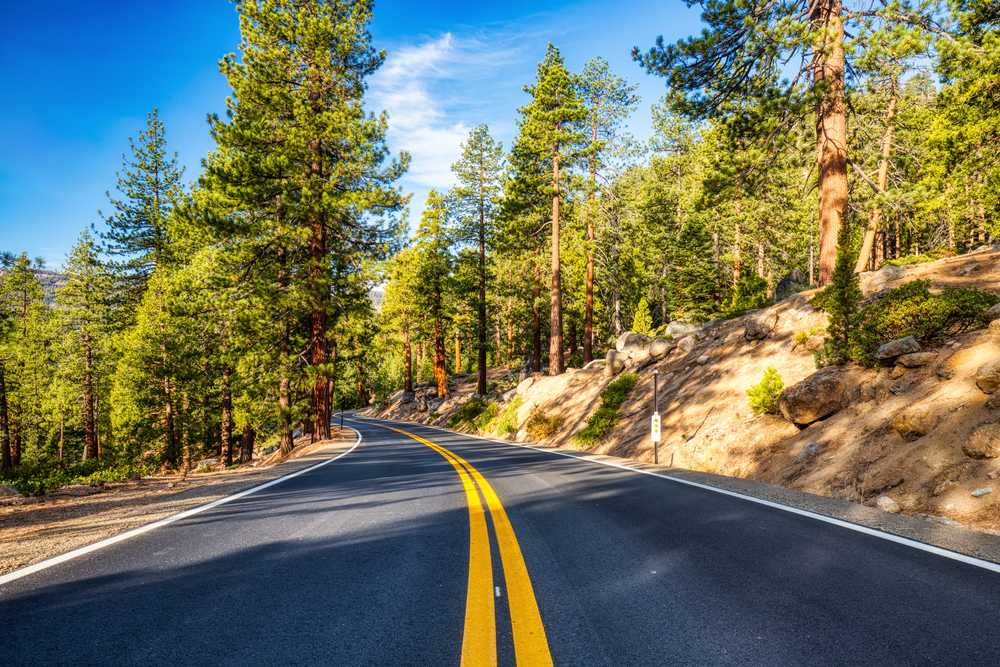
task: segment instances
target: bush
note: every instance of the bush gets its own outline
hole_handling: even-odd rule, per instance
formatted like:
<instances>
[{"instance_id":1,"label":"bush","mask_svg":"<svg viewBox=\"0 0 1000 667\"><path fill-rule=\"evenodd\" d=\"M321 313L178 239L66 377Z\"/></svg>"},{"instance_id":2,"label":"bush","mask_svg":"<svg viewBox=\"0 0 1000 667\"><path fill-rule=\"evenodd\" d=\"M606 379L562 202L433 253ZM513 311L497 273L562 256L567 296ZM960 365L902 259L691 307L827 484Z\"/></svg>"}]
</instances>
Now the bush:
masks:
<instances>
[{"instance_id":1,"label":"bush","mask_svg":"<svg viewBox=\"0 0 1000 667\"><path fill-rule=\"evenodd\" d=\"M651 335L652 331L652 319L648 302L644 295L636 305L631 331L645 335Z\"/></svg>"},{"instance_id":2,"label":"bush","mask_svg":"<svg viewBox=\"0 0 1000 667\"><path fill-rule=\"evenodd\" d=\"M749 406L755 415L764 413L775 414L779 412L777 402L783 390L784 386L782 378L773 367L767 367L759 384L751 386L746 392L749 399Z\"/></svg>"},{"instance_id":3,"label":"bush","mask_svg":"<svg viewBox=\"0 0 1000 667\"><path fill-rule=\"evenodd\" d=\"M36 464L26 462L15 469L7 471L0 477L0 481L10 483L23 493L52 490L78 482L90 484L100 481L108 482L125 481L137 476L144 476L150 474L154 468L153 464L143 465L136 463L118 463L106 460L91 459L83 462L70 463L65 461L59 461Z\"/></svg>"},{"instance_id":4,"label":"bush","mask_svg":"<svg viewBox=\"0 0 1000 667\"><path fill-rule=\"evenodd\" d=\"M608 385L601 394L602 404L588 420L587 426L574 437L573 443L582 447L590 447L610 432L619 421L617 411L627 398L629 393L633 389L639 378L637 374L623 374L613 382Z\"/></svg>"},{"instance_id":5,"label":"bush","mask_svg":"<svg viewBox=\"0 0 1000 667\"><path fill-rule=\"evenodd\" d=\"M496 404L492 403L487 405L486 409L472 422L472 427L474 431L488 431L492 430L492 426L494 421L499 414L499 408Z\"/></svg>"},{"instance_id":6,"label":"bush","mask_svg":"<svg viewBox=\"0 0 1000 667\"><path fill-rule=\"evenodd\" d=\"M564 419L562 416L549 416L538 408L531 415L528 420L525 427L528 434L536 440L542 440L548 437L558 430L562 424Z\"/></svg>"},{"instance_id":7,"label":"bush","mask_svg":"<svg viewBox=\"0 0 1000 667\"><path fill-rule=\"evenodd\" d=\"M452 429L458 428L464 422L472 422L482 413L486 410L489 404L483 399L476 398L470 400L459 408L452 416L449 420L447 426Z\"/></svg>"},{"instance_id":8,"label":"bush","mask_svg":"<svg viewBox=\"0 0 1000 667\"><path fill-rule=\"evenodd\" d=\"M767 298L767 281L751 269L742 273L732 296L732 301L728 312L742 314L747 310L764 308Z\"/></svg>"},{"instance_id":9,"label":"bush","mask_svg":"<svg viewBox=\"0 0 1000 667\"><path fill-rule=\"evenodd\" d=\"M938 248L925 254L915 255L909 255L896 259L887 260L886 264L897 266L901 266L931 262L942 258L955 256L955 253L946 248Z\"/></svg>"},{"instance_id":10,"label":"bush","mask_svg":"<svg viewBox=\"0 0 1000 667\"><path fill-rule=\"evenodd\" d=\"M518 395L503 411L498 418L495 430L496 434L500 435L511 434L516 434L518 430L517 425L517 415L518 409L523 405L523 399Z\"/></svg>"},{"instance_id":11,"label":"bush","mask_svg":"<svg viewBox=\"0 0 1000 667\"><path fill-rule=\"evenodd\" d=\"M960 333L984 326L983 316L988 308L1000 301L1000 297L974 288L951 289L947 287L941 295L930 294L930 280L914 280L888 293L881 301L870 304L862 309L858 317L858 325L851 342L851 356L862 363L873 366L879 363L875 356L879 347L886 342L907 336L923 340L937 336Z\"/></svg>"},{"instance_id":12,"label":"bush","mask_svg":"<svg viewBox=\"0 0 1000 667\"><path fill-rule=\"evenodd\" d=\"M855 256L851 249L848 225L841 225L839 236L836 261L830 284L817 296L822 306L828 313L829 321L827 332L829 336L824 342L824 349L815 353L816 367L845 364L851 357L851 341L859 322L859 303L863 296L858 286L858 275L854 272Z\"/></svg>"},{"instance_id":13,"label":"bush","mask_svg":"<svg viewBox=\"0 0 1000 667\"><path fill-rule=\"evenodd\" d=\"M809 333L806 331L800 331L794 335L794 339L795 343L799 346L803 346L807 341L809 337Z\"/></svg>"}]
</instances>

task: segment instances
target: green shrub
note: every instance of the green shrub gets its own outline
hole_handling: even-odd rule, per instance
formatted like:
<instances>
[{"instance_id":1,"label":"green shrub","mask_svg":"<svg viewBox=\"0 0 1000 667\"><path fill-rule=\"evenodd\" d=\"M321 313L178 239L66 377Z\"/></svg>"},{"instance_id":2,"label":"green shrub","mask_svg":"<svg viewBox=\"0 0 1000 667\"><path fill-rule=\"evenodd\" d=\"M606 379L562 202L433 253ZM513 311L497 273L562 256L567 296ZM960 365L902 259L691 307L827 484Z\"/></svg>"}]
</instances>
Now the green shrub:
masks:
<instances>
[{"instance_id":1,"label":"green shrub","mask_svg":"<svg viewBox=\"0 0 1000 667\"><path fill-rule=\"evenodd\" d=\"M648 302L644 295L639 301L635 309L635 313L632 326L631 331L645 335L650 335L652 332L652 319Z\"/></svg>"},{"instance_id":2,"label":"green shrub","mask_svg":"<svg viewBox=\"0 0 1000 667\"><path fill-rule=\"evenodd\" d=\"M809 333L806 331L800 331L794 336L794 340L798 346L803 346L807 341L809 337Z\"/></svg>"},{"instance_id":3,"label":"green shrub","mask_svg":"<svg viewBox=\"0 0 1000 667\"><path fill-rule=\"evenodd\" d=\"M855 256L851 249L849 227L842 224L838 237L837 257L830 284L821 292L825 295L820 299L828 315L829 323L827 329L828 337L824 342L824 349L815 353L816 367L845 364L851 357L851 341L859 322L859 303L863 296L858 286L858 275L854 272Z\"/></svg>"},{"instance_id":4,"label":"green shrub","mask_svg":"<svg viewBox=\"0 0 1000 667\"><path fill-rule=\"evenodd\" d=\"M588 420L587 426L575 436L573 441L577 446L590 447L610 432L619 421L617 412L620 407L627 399L629 392L633 389L639 378L638 374L629 373L622 375L604 389L601 394L602 404Z\"/></svg>"},{"instance_id":5,"label":"green shrub","mask_svg":"<svg viewBox=\"0 0 1000 667\"><path fill-rule=\"evenodd\" d=\"M728 312L742 314L747 310L764 308L767 298L767 280L751 270L743 272L732 296L732 301Z\"/></svg>"},{"instance_id":6,"label":"green shrub","mask_svg":"<svg viewBox=\"0 0 1000 667\"><path fill-rule=\"evenodd\" d=\"M946 248L938 248L925 254L915 255L909 255L896 259L887 260L886 264L897 266L902 266L930 262L947 257L955 256L955 253Z\"/></svg>"},{"instance_id":7,"label":"green shrub","mask_svg":"<svg viewBox=\"0 0 1000 667\"><path fill-rule=\"evenodd\" d=\"M486 408L476 419L471 422L474 431L491 431L494 421L499 414L499 406L493 403L489 403Z\"/></svg>"},{"instance_id":8,"label":"green shrub","mask_svg":"<svg viewBox=\"0 0 1000 667\"><path fill-rule=\"evenodd\" d=\"M549 416L540 409L536 409L531 415L528 420L525 427L528 435L537 440L542 440L548 437L558 430L565 419L561 416Z\"/></svg>"},{"instance_id":9,"label":"green shrub","mask_svg":"<svg viewBox=\"0 0 1000 667\"><path fill-rule=\"evenodd\" d=\"M518 430L517 412L524 402L521 397L517 395L512 401L503 411L498 418L495 430L496 435L516 434Z\"/></svg>"},{"instance_id":10,"label":"green shrub","mask_svg":"<svg viewBox=\"0 0 1000 667\"><path fill-rule=\"evenodd\" d=\"M64 461L47 462L38 464L27 462L14 469L6 471L0 477L0 481L10 483L23 493L52 490L78 482L92 484L101 481L108 482L125 481L137 476L144 476L150 474L156 466L152 464L143 465L136 463L118 463L106 460L91 459L87 461L71 463Z\"/></svg>"},{"instance_id":11,"label":"green shrub","mask_svg":"<svg viewBox=\"0 0 1000 667\"><path fill-rule=\"evenodd\" d=\"M759 384L751 386L746 392L749 399L749 405L754 414L760 414L764 413L775 414L779 412L777 402L783 390L784 386L782 378L773 367L767 367Z\"/></svg>"},{"instance_id":12,"label":"green shrub","mask_svg":"<svg viewBox=\"0 0 1000 667\"><path fill-rule=\"evenodd\" d=\"M435 421L441 416L439 413L433 412L434 413L430 413L430 414L425 422L427 424L431 424Z\"/></svg>"},{"instance_id":13,"label":"green shrub","mask_svg":"<svg viewBox=\"0 0 1000 667\"><path fill-rule=\"evenodd\" d=\"M473 422L480 414L486 410L489 404L483 399L477 398L470 400L463 405L452 415L447 424L448 428L454 429L459 427L464 422Z\"/></svg>"},{"instance_id":14,"label":"green shrub","mask_svg":"<svg viewBox=\"0 0 1000 667\"><path fill-rule=\"evenodd\" d=\"M573 354L567 359L566 364L566 368L581 368L583 364L583 354L582 350L578 350L577 352Z\"/></svg>"},{"instance_id":15,"label":"green shrub","mask_svg":"<svg viewBox=\"0 0 1000 667\"><path fill-rule=\"evenodd\" d=\"M878 364L876 354L879 347L886 342L907 336L925 340L937 336L960 333L986 325L982 317L988 308L1000 301L1000 297L974 288L951 289L947 287L941 295L930 294L930 280L914 280L888 293L881 301L870 304L862 309L858 317L858 325L851 341L851 356L864 364L874 366Z\"/></svg>"}]
</instances>

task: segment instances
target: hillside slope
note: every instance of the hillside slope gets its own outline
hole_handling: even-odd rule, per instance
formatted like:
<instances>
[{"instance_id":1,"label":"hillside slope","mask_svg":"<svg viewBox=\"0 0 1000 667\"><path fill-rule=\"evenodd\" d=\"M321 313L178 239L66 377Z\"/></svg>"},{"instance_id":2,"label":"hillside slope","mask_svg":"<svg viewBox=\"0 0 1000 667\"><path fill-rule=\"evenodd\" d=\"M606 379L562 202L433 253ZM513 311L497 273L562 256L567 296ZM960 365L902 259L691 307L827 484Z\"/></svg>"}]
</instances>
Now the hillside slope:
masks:
<instances>
[{"instance_id":1,"label":"hillside slope","mask_svg":"<svg viewBox=\"0 0 1000 667\"><path fill-rule=\"evenodd\" d=\"M760 312L699 328L674 340L677 347L655 362L642 342L616 356L625 359L625 372L638 372L640 379L619 411L620 424L589 451L650 462L654 459L648 430L653 402L653 369L658 370L663 438L659 448L659 463L761 481L797 489L1000 534L1000 457L1000 416L1000 398L993 400L977 386L975 374L986 362L1000 358L1000 326L924 343L924 365L912 368L899 365L873 370L855 364L822 371L844 390L836 395L837 412L804 427L777 415L752 415L745 390L760 381L766 367L776 368L788 389L816 373L811 349L821 345L827 316L807 305L808 291ZM600 404L600 392L618 375L603 372L596 361L594 367L554 377L535 375L520 382L516 388L490 397L502 407L519 397L523 403L517 412L518 433L502 437L533 443L524 426L534 410L564 418L560 427L539 445L568 446ZM919 278L931 280L933 289L973 286L1000 294L1000 252L986 251L861 276L866 296ZM379 416L410 421L428 421L442 425L470 399L475 384L460 384L449 401L433 400L434 389L419 389L413 401L404 404L400 393ZM494 371L499 382L514 380ZM628 349L628 335L617 342Z\"/></svg>"}]
</instances>

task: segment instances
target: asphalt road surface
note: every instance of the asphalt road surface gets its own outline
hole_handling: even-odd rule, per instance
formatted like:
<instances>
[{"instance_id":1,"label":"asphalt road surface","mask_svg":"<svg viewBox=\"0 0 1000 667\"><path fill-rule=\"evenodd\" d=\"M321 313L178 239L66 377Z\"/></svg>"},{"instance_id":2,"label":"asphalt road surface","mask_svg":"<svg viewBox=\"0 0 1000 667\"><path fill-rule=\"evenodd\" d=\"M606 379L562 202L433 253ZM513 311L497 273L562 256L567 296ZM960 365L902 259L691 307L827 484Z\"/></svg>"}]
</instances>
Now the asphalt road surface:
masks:
<instances>
[{"instance_id":1,"label":"asphalt road surface","mask_svg":"<svg viewBox=\"0 0 1000 667\"><path fill-rule=\"evenodd\" d=\"M391 424L423 440L386 428L390 423L358 420L362 443L343 458L233 501L0 585L0 663L7 665L492 665L882 665L1000 665L1000 576L997 572L781 509L667 479L513 445L494 443L420 426Z\"/></svg>"}]
</instances>

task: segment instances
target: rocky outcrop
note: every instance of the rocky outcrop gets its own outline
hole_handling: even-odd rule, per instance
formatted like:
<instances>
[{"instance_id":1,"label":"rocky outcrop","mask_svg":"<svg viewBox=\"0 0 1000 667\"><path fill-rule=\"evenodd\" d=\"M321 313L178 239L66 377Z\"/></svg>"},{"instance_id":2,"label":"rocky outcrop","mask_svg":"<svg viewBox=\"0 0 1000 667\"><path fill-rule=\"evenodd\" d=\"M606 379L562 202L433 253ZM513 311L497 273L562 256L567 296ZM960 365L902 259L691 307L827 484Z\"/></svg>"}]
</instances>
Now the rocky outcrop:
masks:
<instances>
[{"instance_id":1,"label":"rocky outcrop","mask_svg":"<svg viewBox=\"0 0 1000 667\"><path fill-rule=\"evenodd\" d=\"M605 364L603 368L603 374L608 377L614 376L620 373L624 368L629 359L629 354L615 350L609 350L605 358Z\"/></svg>"},{"instance_id":2,"label":"rocky outcrop","mask_svg":"<svg viewBox=\"0 0 1000 667\"><path fill-rule=\"evenodd\" d=\"M20 491L15 487L8 483L2 483L0 486L0 497L16 496L20 495Z\"/></svg>"},{"instance_id":3,"label":"rocky outcrop","mask_svg":"<svg viewBox=\"0 0 1000 667\"><path fill-rule=\"evenodd\" d=\"M874 286L880 285L889 282L893 282L901 279L906 276L906 268L891 265L886 265L872 275L870 284Z\"/></svg>"},{"instance_id":4,"label":"rocky outcrop","mask_svg":"<svg viewBox=\"0 0 1000 667\"><path fill-rule=\"evenodd\" d=\"M986 394L994 394L1000 387L1000 358L984 363L976 372L975 377L977 386Z\"/></svg>"},{"instance_id":5,"label":"rocky outcrop","mask_svg":"<svg viewBox=\"0 0 1000 667\"><path fill-rule=\"evenodd\" d=\"M402 404L409 404L414 402L416 396L415 392L402 392L398 401Z\"/></svg>"},{"instance_id":6,"label":"rocky outcrop","mask_svg":"<svg viewBox=\"0 0 1000 667\"><path fill-rule=\"evenodd\" d=\"M744 331L744 337L751 341L763 339L771 333L777 324L778 318L777 312L773 310L765 310L754 314L749 317L746 323Z\"/></svg>"},{"instance_id":7,"label":"rocky outcrop","mask_svg":"<svg viewBox=\"0 0 1000 667\"><path fill-rule=\"evenodd\" d=\"M651 338L643 334L632 332L625 332L619 336L616 342L616 350L620 352L629 352L643 350L649 346Z\"/></svg>"},{"instance_id":8,"label":"rocky outcrop","mask_svg":"<svg viewBox=\"0 0 1000 667\"><path fill-rule=\"evenodd\" d=\"M797 424L806 425L837 412L842 408L846 387L837 368L827 368L816 372L798 383L784 390L778 400L778 406L785 418Z\"/></svg>"},{"instance_id":9,"label":"rocky outcrop","mask_svg":"<svg viewBox=\"0 0 1000 667\"><path fill-rule=\"evenodd\" d=\"M984 321L991 323L995 321L1000 320L1000 303L999 303L989 308L983 316Z\"/></svg>"},{"instance_id":10,"label":"rocky outcrop","mask_svg":"<svg viewBox=\"0 0 1000 667\"><path fill-rule=\"evenodd\" d=\"M916 368L925 366L933 362L938 357L937 352L917 352L913 353L901 355L896 359L896 364L909 368Z\"/></svg>"},{"instance_id":11,"label":"rocky outcrop","mask_svg":"<svg viewBox=\"0 0 1000 667\"><path fill-rule=\"evenodd\" d=\"M689 335L699 330L699 327L694 325L678 321L672 321L667 326L666 333L675 339L679 339Z\"/></svg>"},{"instance_id":12,"label":"rocky outcrop","mask_svg":"<svg viewBox=\"0 0 1000 667\"><path fill-rule=\"evenodd\" d=\"M1000 424L986 424L978 428L971 434L963 447L963 451L968 457L980 459L1000 457Z\"/></svg>"},{"instance_id":13,"label":"rocky outcrop","mask_svg":"<svg viewBox=\"0 0 1000 667\"><path fill-rule=\"evenodd\" d=\"M678 344L678 349L685 353L689 353L696 347L698 343L697 339L693 336L689 336L682 339Z\"/></svg>"},{"instance_id":14,"label":"rocky outcrop","mask_svg":"<svg viewBox=\"0 0 1000 667\"><path fill-rule=\"evenodd\" d=\"M535 378L533 377L526 378L517 385L516 390L517 395L522 397L526 396L529 389L535 382Z\"/></svg>"},{"instance_id":15,"label":"rocky outcrop","mask_svg":"<svg viewBox=\"0 0 1000 667\"><path fill-rule=\"evenodd\" d=\"M797 267L796 267L779 281L775 289L776 300L780 300L789 294L809 286L808 279L804 273Z\"/></svg>"},{"instance_id":16,"label":"rocky outcrop","mask_svg":"<svg viewBox=\"0 0 1000 667\"><path fill-rule=\"evenodd\" d=\"M913 441L929 433L936 425L938 421L938 416L931 414L927 409L910 409L905 413L897 415L891 422L891 426L895 430L907 441Z\"/></svg>"},{"instance_id":17,"label":"rocky outcrop","mask_svg":"<svg viewBox=\"0 0 1000 667\"><path fill-rule=\"evenodd\" d=\"M736 420L716 425L679 446L671 453L661 452L660 457L673 465L723 474L732 474L738 471L734 467L738 458L748 451L757 451L766 449L782 440L798 433L797 427L779 417L765 414L750 419Z\"/></svg>"},{"instance_id":18,"label":"rocky outcrop","mask_svg":"<svg viewBox=\"0 0 1000 667\"><path fill-rule=\"evenodd\" d=\"M577 370L569 374L567 382L569 386L576 386L588 383L592 380L599 378L603 375L603 367L593 367Z\"/></svg>"},{"instance_id":19,"label":"rocky outcrop","mask_svg":"<svg viewBox=\"0 0 1000 667\"><path fill-rule=\"evenodd\" d=\"M904 355L918 352L922 349L919 343L913 336L908 336L903 338L891 341L884 344L879 347L876 353L876 358L885 361Z\"/></svg>"},{"instance_id":20,"label":"rocky outcrop","mask_svg":"<svg viewBox=\"0 0 1000 667\"><path fill-rule=\"evenodd\" d=\"M658 360L664 357L677 347L678 343L674 340L670 339L656 338L651 342L648 350L650 355L653 359Z\"/></svg>"}]
</instances>

